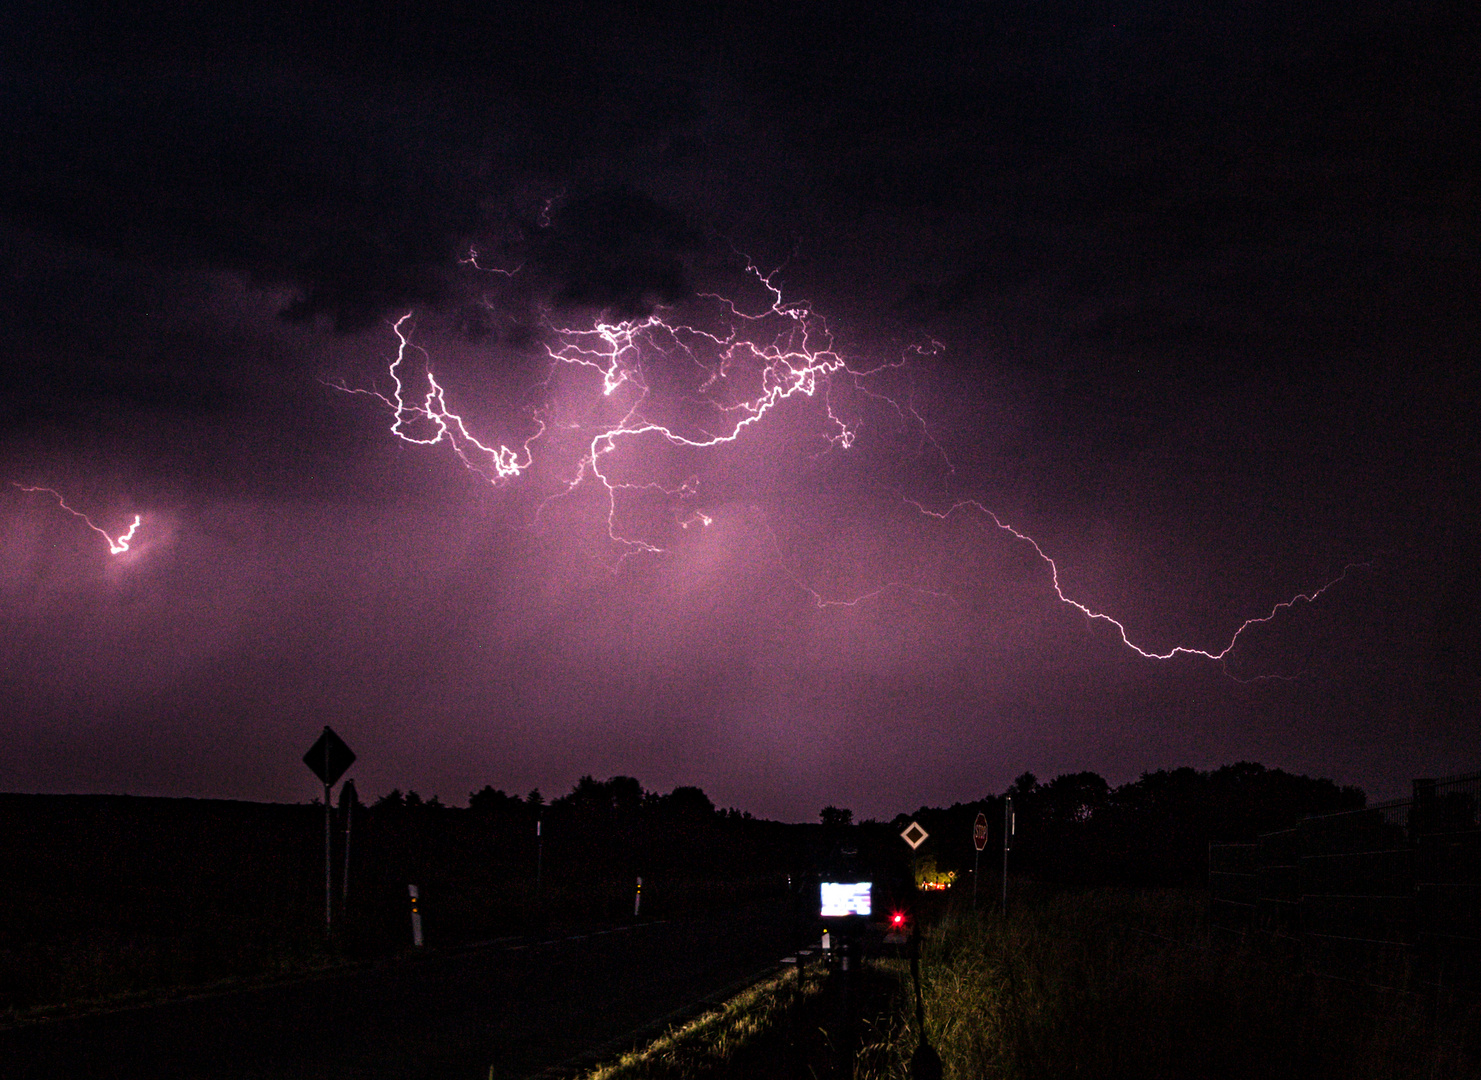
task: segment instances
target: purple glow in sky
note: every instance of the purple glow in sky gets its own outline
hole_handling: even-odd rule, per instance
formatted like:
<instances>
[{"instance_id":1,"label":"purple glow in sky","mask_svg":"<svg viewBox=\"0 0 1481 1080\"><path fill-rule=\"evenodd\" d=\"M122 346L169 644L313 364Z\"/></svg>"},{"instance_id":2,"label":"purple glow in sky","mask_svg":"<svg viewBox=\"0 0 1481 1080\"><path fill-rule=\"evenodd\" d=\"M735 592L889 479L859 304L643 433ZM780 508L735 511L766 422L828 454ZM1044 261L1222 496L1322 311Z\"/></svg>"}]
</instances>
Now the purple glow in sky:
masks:
<instances>
[{"instance_id":1,"label":"purple glow in sky","mask_svg":"<svg viewBox=\"0 0 1481 1080\"><path fill-rule=\"evenodd\" d=\"M355 748L362 793L411 788L456 804L482 785L559 794L583 774L631 774L652 790L699 784L717 804L802 821L832 803L863 817L1001 792L1016 774L1095 770L1117 784L1149 769L1251 760L1395 794L1413 777L1474 770L1478 689L1474 281L1478 280L1476 26L1440 8L1351 10L1302 22L1285 10L935 6L793 20L758 4L712 27L600 7L554 14L446 6L404 22L232 5L182 24L175 13L7 17L0 206L7 339L0 500L0 788L304 800L316 793L298 757L327 721Z\"/></svg>"}]
</instances>

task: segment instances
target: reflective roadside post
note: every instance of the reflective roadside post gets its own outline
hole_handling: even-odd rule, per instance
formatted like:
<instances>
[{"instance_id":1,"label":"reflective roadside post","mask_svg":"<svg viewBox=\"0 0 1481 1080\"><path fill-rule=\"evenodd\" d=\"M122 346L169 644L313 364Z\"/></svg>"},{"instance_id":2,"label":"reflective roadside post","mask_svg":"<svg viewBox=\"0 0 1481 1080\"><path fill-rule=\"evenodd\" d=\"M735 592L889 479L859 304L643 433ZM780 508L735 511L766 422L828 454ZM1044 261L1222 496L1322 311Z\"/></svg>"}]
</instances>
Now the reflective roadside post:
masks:
<instances>
[{"instance_id":1,"label":"reflective roadside post","mask_svg":"<svg viewBox=\"0 0 1481 1080\"><path fill-rule=\"evenodd\" d=\"M414 947L419 948L423 947L423 937L421 919L419 908L419 893L418 886L410 883L408 887L411 909L411 921Z\"/></svg>"}]
</instances>

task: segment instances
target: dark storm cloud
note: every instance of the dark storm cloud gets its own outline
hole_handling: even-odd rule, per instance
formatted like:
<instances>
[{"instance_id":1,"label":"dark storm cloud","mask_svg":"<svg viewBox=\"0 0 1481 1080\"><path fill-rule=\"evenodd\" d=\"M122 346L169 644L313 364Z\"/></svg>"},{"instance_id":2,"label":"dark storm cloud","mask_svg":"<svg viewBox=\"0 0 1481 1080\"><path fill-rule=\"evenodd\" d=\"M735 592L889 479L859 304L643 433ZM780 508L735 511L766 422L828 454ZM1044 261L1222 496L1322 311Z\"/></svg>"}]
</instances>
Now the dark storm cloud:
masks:
<instances>
[{"instance_id":1,"label":"dark storm cloud","mask_svg":"<svg viewBox=\"0 0 1481 1080\"><path fill-rule=\"evenodd\" d=\"M634 152L659 163L696 155L745 157L749 148L707 124L697 87L722 83L758 116L772 115L790 143L763 192L798 238L825 202L933 223L937 244L961 248L897 298L903 317L932 319L1031 290L1061 306L1145 280L1151 266L1194 263L1213 286L1254 304L1283 298L1291 274L1313 279L1380 250L1416 216L1443 230L1448 209L1433 198L1464 190L1467 162L1481 155L1465 57L1475 29L1445 5L1297 17L1283 7L1170 9L1148 4L812 6L782 21L765 4L743 5L703 26L601 4L557 8L442 4L416 13L308 13L282 5L240 5L192 15L146 5L124 17L79 7L12 17L0 212L86 247L158 264L190 259L296 288L284 314L358 330L408 306L458 308L470 330L491 328L456 260L480 240L545 273L544 297L632 311L685 294L691 237L639 182L578 181L547 236L534 223L541 199L565 190L571 169ZM1070 347L1141 333L1208 333L1196 314L1125 309L1065 329ZM1303 249L1294 266L1240 274L1251 247ZM787 190L787 161L800 162L805 190Z\"/></svg>"},{"instance_id":2,"label":"dark storm cloud","mask_svg":"<svg viewBox=\"0 0 1481 1080\"><path fill-rule=\"evenodd\" d=\"M698 247L699 237L683 217L640 192L621 187L610 187L564 202L551 216L550 240L541 246L540 256L548 271L563 281L557 296L560 301L612 309L624 318L647 314L656 303L671 304L685 298L691 288L681 255Z\"/></svg>"},{"instance_id":3,"label":"dark storm cloud","mask_svg":"<svg viewBox=\"0 0 1481 1080\"><path fill-rule=\"evenodd\" d=\"M297 290L283 314L293 320L329 319L340 330L358 330L407 307L458 307L476 299L457 263L473 240L495 239L550 272L556 298L629 308L682 295L687 283L671 249L693 246L682 223L647 197L602 185L564 201L553 239L523 245L543 196L540 177L561 174L607 143L642 141L687 115L685 84L641 68L643 50L619 56L624 34L599 45L583 35L577 14L446 7L404 21L387 15L331 18L264 5L189 15L147 6L126 16L88 10L11 15L10 76L0 86L7 152L0 166L0 215L53 241L154 267L191 262Z\"/></svg>"},{"instance_id":4,"label":"dark storm cloud","mask_svg":"<svg viewBox=\"0 0 1481 1080\"><path fill-rule=\"evenodd\" d=\"M1053 341L1045 353L1070 374L1091 367L1209 380L1305 370L1334 333L1364 341L1397 318L1418 326L1461 318L1478 239L1471 209L1481 128L1473 55L1481 39L1461 4L1360 5L1294 11L1286 5L1169 4L955 5L948 22L899 18L898 32L878 37L867 67L852 55L817 78L842 82L811 132L828 194L933 233L937 257L898 301L900 313L933 323L967 312L991 312L997 322L1038 317L1032 332ZM1265 333L1287 339L1283 349L1252 337L1250 310L1269 311Z\"/></svg>"},{"instance_id":5,"label":"dark storm cloud","mask_svg":"<svg viewBox=\"0 0 1481 1080\"><path fill-rule=\"evenodd\" d=\"M436 302L447 295L461 238L477 225L476 193L465 170L439 168L437 147L415 155L406 132L360 130L352 116L332 115L326 101L275 101L260 72L225 80L215 72L197 78L173 72L135 82L103 81L87 74L69 77L65 96L46 78L9 85L4 103L12 133L3 178L5 215L52 232L66 242L151 266L188 262L246 273L265 283L293 283L303 292L288 313L299 318L328 314L343 328L358 328L396 304Z\"/></svg>"}]
</instances>

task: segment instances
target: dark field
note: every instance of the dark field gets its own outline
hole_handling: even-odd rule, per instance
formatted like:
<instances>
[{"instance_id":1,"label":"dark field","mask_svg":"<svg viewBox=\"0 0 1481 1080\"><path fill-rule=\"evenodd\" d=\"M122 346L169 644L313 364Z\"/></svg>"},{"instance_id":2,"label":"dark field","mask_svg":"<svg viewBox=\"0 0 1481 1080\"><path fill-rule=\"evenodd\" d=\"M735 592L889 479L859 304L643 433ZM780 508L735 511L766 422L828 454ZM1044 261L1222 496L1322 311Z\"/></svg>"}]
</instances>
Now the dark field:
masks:
<instances>
[{"instance_id":1,"label":"dark field","mask_svg":"<svg viewBox=\"0 0 1481 1080\"><path fill-rule=\"evenodd\" d=\"M609 808L570 806L546 814L542 851L537 851L533 815L517 801L480 810L393 803L355 810L351 820L349 892L344 889L344 815L338 808L334 817L333 934L326 937L324 914L324 812L321 806L103 796L0 796L0 825L12 912L0 927L0 1015L16 1020L46 1012L86 1009L247 979L259 981L396 955L412 948L407 884L418 884L426 942L436 947L632 920L635 878L643 875L643 917L686 916L787 895L788 874L808 862L808 828L659 806L614 828Z\"/></svg>"}]
</instances>

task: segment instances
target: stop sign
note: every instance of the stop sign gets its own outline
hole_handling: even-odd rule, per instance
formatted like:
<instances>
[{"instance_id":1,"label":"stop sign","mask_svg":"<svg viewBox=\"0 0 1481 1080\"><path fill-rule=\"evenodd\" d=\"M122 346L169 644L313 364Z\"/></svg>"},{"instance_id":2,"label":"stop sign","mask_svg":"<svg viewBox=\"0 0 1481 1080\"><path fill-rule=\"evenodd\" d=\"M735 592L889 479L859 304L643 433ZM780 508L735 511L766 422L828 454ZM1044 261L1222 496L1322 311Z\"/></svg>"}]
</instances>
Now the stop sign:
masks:
<instances>
[{"instance_id":1,"label":"stop sign","mask_svg":"<svg viewBox=\"0 0 1481 1080\"><path fill-rule=\"evenodd\" d=\"M988 832L987 820L984 813L979 812L974 824L973 835L975 847L979 852L985 848L987 842Z\"/></svg>"}]
</instances>

